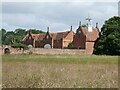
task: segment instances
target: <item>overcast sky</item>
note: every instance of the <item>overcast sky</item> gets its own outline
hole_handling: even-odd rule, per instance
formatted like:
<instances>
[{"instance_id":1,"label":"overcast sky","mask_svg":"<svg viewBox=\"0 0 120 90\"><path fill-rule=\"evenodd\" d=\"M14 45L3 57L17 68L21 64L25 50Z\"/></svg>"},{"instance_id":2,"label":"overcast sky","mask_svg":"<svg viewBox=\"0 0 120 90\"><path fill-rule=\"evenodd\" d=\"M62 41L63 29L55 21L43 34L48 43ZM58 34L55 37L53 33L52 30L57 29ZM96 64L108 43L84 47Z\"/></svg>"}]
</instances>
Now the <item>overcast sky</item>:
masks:
<instances>
[{"instance_id":1,"label":"overcast sky","mask_svg":"<svg viewBox=\"0 0 120 90\"><path fill-rule=\"evenodd\" d=\"M29 28L41 29L45 31L46 31L46 27L49 26L50 28L50 32L58 32L65 31L69 29L71 25L73 26L73 30L76 31L76 27L77 29L80 21L84 24L86 24L86 22L85 18L88 17L88 14L93 21L93 27L95 27L95 23L98 22L99 24L100 29L102 25L103 25L104 21L113 16L117 16L118 14L118 0L115 0L115 2L111 1L112 2L102 2L94 1L90 2L84 1L81 2L77 1L71 1L64 2L66 1L58 2L36 2L2 2L2 11L0 14L1 16L2 14L2 27L0 28L3 28L9 31L14 30L18 28L31 29Z\"/></svg>"}]
</instances>

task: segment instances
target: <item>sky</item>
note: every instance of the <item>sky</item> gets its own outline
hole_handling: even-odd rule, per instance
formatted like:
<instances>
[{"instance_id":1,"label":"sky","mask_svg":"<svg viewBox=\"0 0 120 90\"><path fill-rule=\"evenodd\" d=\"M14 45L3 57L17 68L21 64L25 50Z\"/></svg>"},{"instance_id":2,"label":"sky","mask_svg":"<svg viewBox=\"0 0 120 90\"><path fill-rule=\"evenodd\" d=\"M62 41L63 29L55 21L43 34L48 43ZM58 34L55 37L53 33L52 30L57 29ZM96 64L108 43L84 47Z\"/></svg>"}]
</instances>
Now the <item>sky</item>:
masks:
<instances>
[{"instance_id":1,"label":"sky","mask_svg":"<svg viewBox=\"0 0 120 90\"><path fill-rule=\"evenodd\" d=\"M83 23L81 24L86 24L86 18L89 17L92 19L92 25L94 28L97 21L100 29L104 23L104 21L109 19L110 17L119 15L118 14L118 1L120 0L111 0L107 1L97 0L93 0L89 1L85 0L70 0L72 1L64 0L60 1L56 0L50 0L52 1L44 0L32 0L30 1L26 0L21 0L17 1L13 0L4 0L6 1L2 1L2 10L0 13L1 18L0 19L2 22L0 26L8 31L13 31L18 28L22 28L27 30L31 28L32 29L37 29L45 31L49 25L50 29L50 32L62 32L70 29L71 24L75 32L79 25L80 20Z\"/></svg>"}]
</instances>

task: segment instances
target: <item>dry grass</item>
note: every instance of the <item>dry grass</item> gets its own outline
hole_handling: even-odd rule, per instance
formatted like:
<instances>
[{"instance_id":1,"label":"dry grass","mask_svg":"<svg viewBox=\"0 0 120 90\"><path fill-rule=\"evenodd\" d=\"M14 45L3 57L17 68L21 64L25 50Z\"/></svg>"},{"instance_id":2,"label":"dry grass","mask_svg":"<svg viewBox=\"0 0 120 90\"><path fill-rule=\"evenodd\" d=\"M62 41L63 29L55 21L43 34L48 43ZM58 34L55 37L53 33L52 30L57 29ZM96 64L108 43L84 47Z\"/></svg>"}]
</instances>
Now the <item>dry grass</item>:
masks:
<instances>
[{"instance_id":1,"label":"dry grass","mask_svg":"<svg viewBox=\"0 0 120 90\"><path fill-rule=\"evenodd\" d=\"M24 57L21 57L17 56L11 57L3 56L3 87L19 87L23 88L24 87L46 88L58 88L60 87L65 88L69 88L73 87L78 88L116 88L118 87L118 71L117 60L115 61L111 61L115 59L110 59L114 57L110 57L104 56L106 59L106 57L110 60L107 64L106 61L104 65L103 61L101 64L101 60L99 63L93 62L96 60L90 61L92 62L87 62L88 60L85 61L88 63L82 62L83 63L79 62L81 61L77 62L76 59L77 57L78 61L80 57L70 56L67 57L65 54L66 60L67 60L68 57L72 59L75 60L75 61L67 63L68 62L61 62L63 63L54 60L54 63L52 60L52 63L47 61L43 62L43 60L38 62L38 60L36 61L26 60L28 61L22 61L18 60ZM56 55L54 56L47 55L51 58L52 57L56 58L56 60L61 59L59 60L63 60L63 56ZM39 61L40 60L43 59L44 55L36 55L38 56L33 55L31 58L35 59L36 58L40 57ZM17 62L17 60L8 61L14 58L18 59L15 57L19 57ZM91 58L95 58L97 56L90 56ZM85 56L81 56L82 59L83 57L83 61ZM26 59L31 57L29 55ZM104 59L101 57L102 58L104 62ZM6 59L8 60L5 60ZM111 62L113 63L110 63Z\"/></svg>"}]
</instances>

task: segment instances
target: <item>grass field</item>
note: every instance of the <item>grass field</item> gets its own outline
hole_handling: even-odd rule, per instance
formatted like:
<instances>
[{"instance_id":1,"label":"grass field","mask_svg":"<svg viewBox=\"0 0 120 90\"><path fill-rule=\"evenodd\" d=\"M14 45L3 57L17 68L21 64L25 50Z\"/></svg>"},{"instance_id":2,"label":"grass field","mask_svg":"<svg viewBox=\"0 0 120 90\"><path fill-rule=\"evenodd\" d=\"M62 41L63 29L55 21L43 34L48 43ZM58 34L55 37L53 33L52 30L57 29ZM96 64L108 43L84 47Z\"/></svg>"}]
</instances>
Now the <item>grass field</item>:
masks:
<instances>
[{"instance_id":1,"label":"grass field","mask_svg":"<svg viewBox=\"0 0 120 90\"><path fill-rule=\"evenodd\" d=\"M73 88L71 87L80 88L117 88L118 86L118 56L102 56L88 55L84 56L80 55L3 55L2 58L2 64L3 70L2 75L3 83L3 87L19 87L23 88L22 87L46 88L60 88L58 87L65 88Z\"/></svg>"}]
</instances>

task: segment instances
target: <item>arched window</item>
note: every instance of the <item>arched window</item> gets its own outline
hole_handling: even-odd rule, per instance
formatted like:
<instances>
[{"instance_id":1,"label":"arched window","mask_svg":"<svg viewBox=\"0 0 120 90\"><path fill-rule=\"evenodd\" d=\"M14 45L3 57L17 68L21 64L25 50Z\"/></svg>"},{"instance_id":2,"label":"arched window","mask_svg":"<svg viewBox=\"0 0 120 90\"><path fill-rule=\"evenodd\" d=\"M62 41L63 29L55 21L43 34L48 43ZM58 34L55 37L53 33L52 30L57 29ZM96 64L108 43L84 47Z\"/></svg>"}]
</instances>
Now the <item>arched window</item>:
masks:
<instances>
[{"instance_id":1,"label":"arched window","mask_svg":"<svg viewBox=\"0 0 120 90\"><path fill-rule=\"evenodd\" d=\"M79 36L81 33L81 31L78 31Z\"/></svg>"},{"instance_id":2,"label":"arched window","mask_svg":"<svg viewBox=\"0 0 120 90\"><path fill-rule=\"evenodd\" d=\"M44 48L51 48L51 45L50 44L46 44L45 43Z\"/></svg>"},{"instance_id":3,"label":"arched window","mask_svg":"<svg viewBox=\"0 0 120 90\"><path fill-rule=\"evenodd\" d=\"M47 34L46 38L48 39L49 37Z\"/></svg>"}]
</instances>

